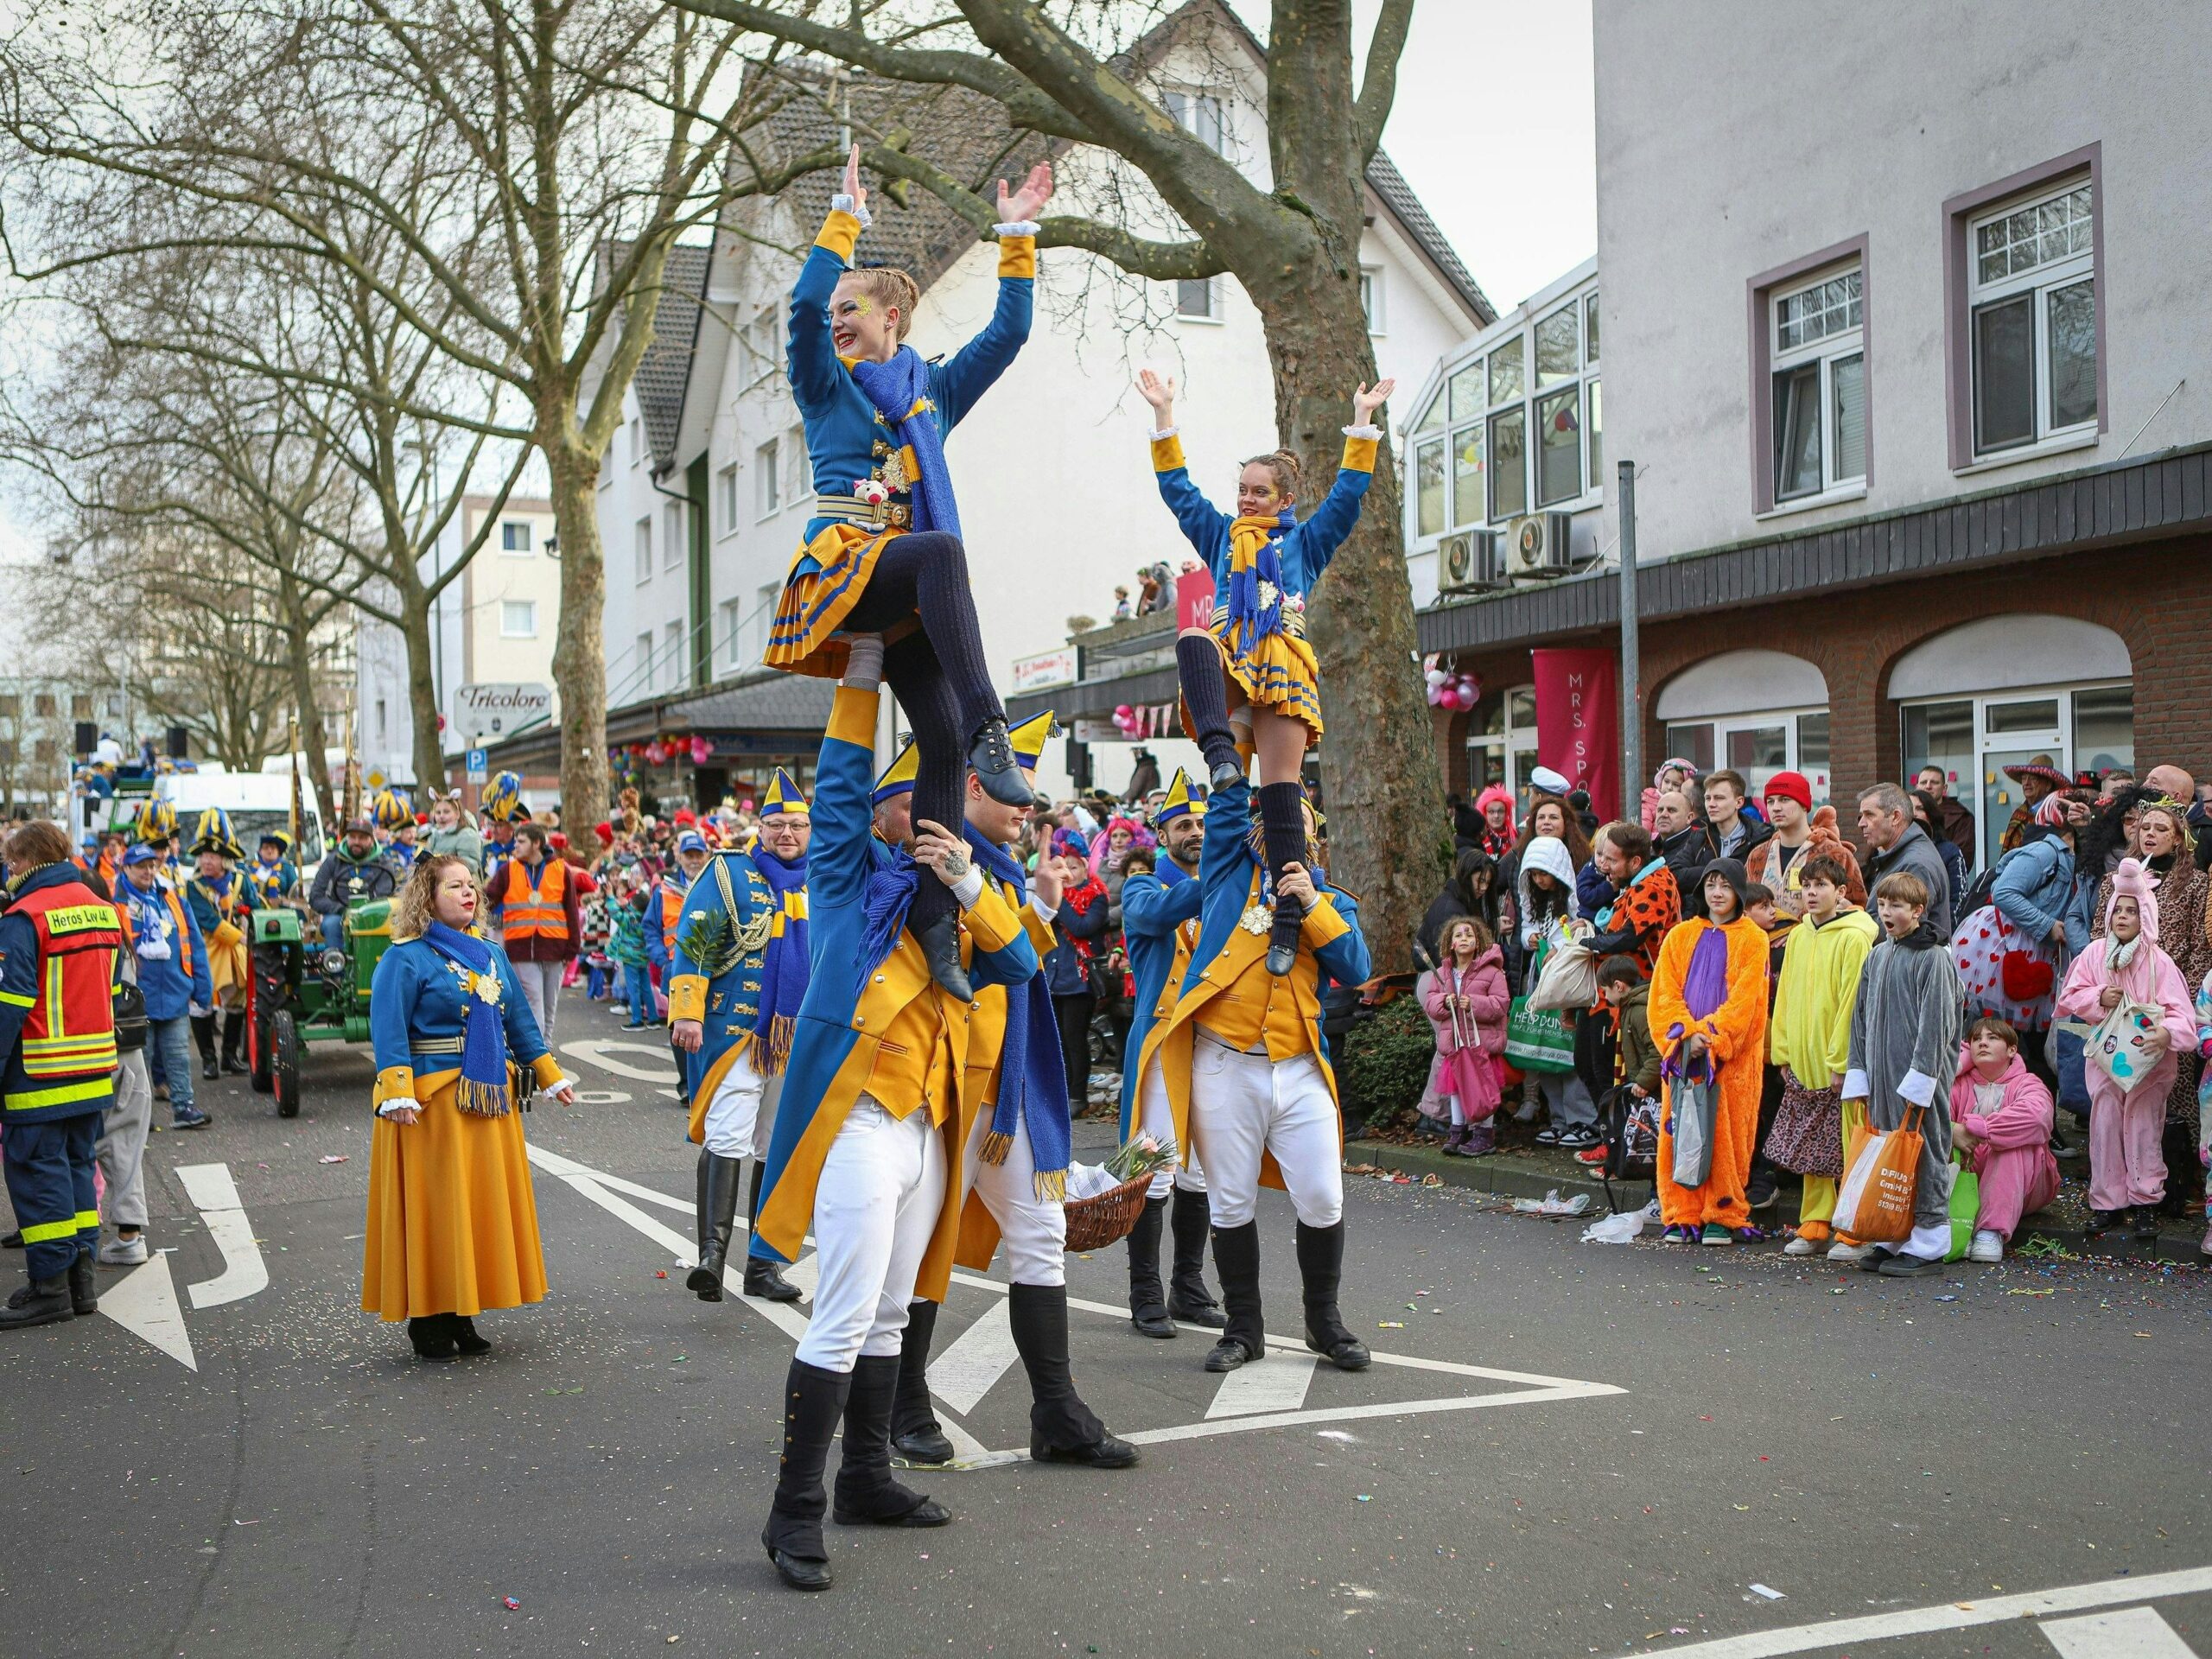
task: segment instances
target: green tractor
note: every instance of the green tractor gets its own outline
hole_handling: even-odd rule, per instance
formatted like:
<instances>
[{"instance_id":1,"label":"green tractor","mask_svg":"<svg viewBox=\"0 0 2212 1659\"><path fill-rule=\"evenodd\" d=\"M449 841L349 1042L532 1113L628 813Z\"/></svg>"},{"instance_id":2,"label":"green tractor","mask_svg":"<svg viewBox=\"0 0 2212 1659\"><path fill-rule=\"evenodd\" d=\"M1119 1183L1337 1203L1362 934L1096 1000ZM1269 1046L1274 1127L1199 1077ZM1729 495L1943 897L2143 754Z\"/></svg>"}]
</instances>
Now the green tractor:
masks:
<instances>
[{"instance_id":1,"label":"green tractor","mask_svg":"<svg viewBox=\"0 0 2212 1659\"><path fill-rule=\"evenodd\" d=\"M342 948L326 948L316 919L293 907L263 909L246 916L252 969L248 979L247 1028L250 1081L255 1091L274 1094L278 1116L294 1118L301 1104L300 1065L303 1045L315 1040L368 1041L372 976L390 939L391 899L380 898L353 903L346 913Z\"/></svg>"}]
</instances>

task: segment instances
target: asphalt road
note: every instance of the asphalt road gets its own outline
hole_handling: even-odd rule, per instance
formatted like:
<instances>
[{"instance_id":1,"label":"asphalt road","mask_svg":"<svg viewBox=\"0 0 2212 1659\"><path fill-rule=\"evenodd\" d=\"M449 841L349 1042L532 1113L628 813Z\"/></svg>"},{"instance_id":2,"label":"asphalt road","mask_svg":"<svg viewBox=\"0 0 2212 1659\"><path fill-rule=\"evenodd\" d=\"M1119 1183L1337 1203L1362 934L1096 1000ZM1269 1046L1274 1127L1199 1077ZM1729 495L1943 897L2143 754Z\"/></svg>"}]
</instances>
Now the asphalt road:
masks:
<instances>
[{"instance_id":1,"label":"asphalt road","mask_svg":"<svg viewBox=\"0 0 2212 1659\"><path fill-rule=\"evenodd\" d=\"M0 1338L0 1470L12 1547L0 1560L0 1651L27 1656L255 1656L700 1652L719 1655L1513 1655L1821 1653L2212 1659L2211 1278L2089 1262L2020 1263L1899 1283L1755 1252L1581 1245L1579 1227L1504 1214L1471 1193L1352 1181L1346 1316L1392 1362L1347 1376L1284 1356L1224 1385L1199 1370L1205 1338L1146 1342L1109 1312L1075 1313L1077 1379L1116 1430L1144 1440L1143 1465L1110 1476L993 1460L916 1479L958 1516L937 1533L831 1533L837 1588L814 1599L782 1591L754 1541L773 1479L788 1332L743 1303L700 1304L680 1284L693 1165L657 1043L569 999L559 1040L641 1045L569 1053L587 1102L530 1116L553 1294L537 1308L486 1317L492 1357L430 1368L358 1306L372 1067L365 1051L317 1046L305 1111L288 1123L238 1083L207 1088L213 1131L154 1138L151 1201L162 1266L102 1276L108 1316ZM939 1391L962 1395L949 1420L985 1454L1026 1445L1027 1389L993 1327L1003 1297L963 1278L939 1325ZM1288 1206L1274 1193L1263 1209L1271 1330L1297 1331ZM1118 1252L1070 1263L1073 1297L1117 1306L1124 1279ZM225 1166L244 1220L206 1173Z\"/></svg>"}]
</instances>

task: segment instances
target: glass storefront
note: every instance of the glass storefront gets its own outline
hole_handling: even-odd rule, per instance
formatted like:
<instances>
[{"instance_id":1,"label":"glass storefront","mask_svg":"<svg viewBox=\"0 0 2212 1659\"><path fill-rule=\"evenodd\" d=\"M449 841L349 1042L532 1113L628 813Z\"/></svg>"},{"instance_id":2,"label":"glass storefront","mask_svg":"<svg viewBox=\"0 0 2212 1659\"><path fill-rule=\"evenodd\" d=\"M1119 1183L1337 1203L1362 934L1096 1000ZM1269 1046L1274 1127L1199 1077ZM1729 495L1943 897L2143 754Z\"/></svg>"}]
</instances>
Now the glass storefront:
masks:
<instances>
[{"instance_id":1,"label":"glass storefront","mask_svg":"<svg viewBox=\"0 0 2212 1659\"><path fill-rule=\"evenodd\" d=\"M1975 810L1980 864L1993 861L2007 823L2024 798L2021 785L2005 772L2005 766L2044 764L2071 776L2086 771L2096 774L2134 766L2132 683L2031 689L1910 704L1901 708L1903 774L1909 779L1927 764L1942 767L1954 795Z\"/></svg>"}]
</instances>

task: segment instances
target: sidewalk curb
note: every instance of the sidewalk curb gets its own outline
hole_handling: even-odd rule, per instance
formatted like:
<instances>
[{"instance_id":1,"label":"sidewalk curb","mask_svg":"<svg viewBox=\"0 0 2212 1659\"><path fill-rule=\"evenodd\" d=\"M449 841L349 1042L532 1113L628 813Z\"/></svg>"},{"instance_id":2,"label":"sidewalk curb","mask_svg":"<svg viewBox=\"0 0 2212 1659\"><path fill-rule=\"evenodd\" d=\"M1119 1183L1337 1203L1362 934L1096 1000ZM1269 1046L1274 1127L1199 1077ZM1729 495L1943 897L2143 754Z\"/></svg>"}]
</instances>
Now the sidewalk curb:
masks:
<instances>
[{"instance_id":1,"label":"sidewalk curb","mask_svg":"<svg viewBox=\"0 0 2212 1659\"><path fill-rule=\"evenodd\" d=\"M1439 1149L1355 1139L1345 1144L1345 1163L1369 1163L1384 1170L1403 1173L1417 1179L1433 1173L1446 1185L1501 1197L1541 1199L1554 1190L1565 1200L1584 1192L1592 1201L1585 1219L1595 1220L1607 1212L1604 1182L1593 1177L1553 1173L1513 1154L1500 1154L1483 1158L1446 1157ZM2197 1248L2198 1234L2184 1221L2188 1231L2162 1233L2155 1249L2116 1249L2112 1240L2092 1243L2080 1229L2042 1226L2031 1218L2023 1222L2018 1238L2047 1239L2077 1253L2137 1261L2208 1265ZM1797 1220L1798 1195L1786 1188L1770 1209L1758 1213L1758 1224L1777 1232ZM1615 1182L1615 1191L1626 1203L1646 1190L1647 1182Z\"/></svg>"}]
</instances>

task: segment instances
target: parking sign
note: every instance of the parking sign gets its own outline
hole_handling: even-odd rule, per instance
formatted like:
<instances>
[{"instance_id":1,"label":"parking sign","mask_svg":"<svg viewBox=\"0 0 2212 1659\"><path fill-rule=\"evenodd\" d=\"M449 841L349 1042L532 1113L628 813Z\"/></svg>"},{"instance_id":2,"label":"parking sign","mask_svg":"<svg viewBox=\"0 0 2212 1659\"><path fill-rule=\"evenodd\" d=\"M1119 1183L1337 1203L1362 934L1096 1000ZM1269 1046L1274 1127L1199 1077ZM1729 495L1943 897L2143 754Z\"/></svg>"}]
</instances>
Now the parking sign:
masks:
<instances>
[{"instance_id":1,"label":"parking sign","mask_svg":"<svg viewBox=\"0 0 2212 1659\"><path fill-rule=\"evenodd\" d=\"M467 783L481 785L488 781L488 757L486 749L478 747L467 750L465 755L465 775Z\"/></svg>"}]
</instances>

